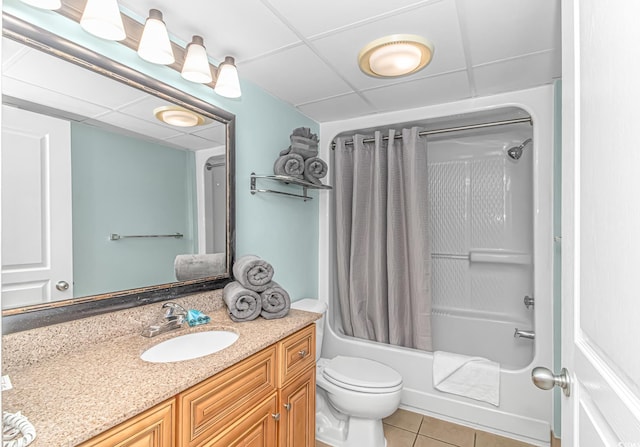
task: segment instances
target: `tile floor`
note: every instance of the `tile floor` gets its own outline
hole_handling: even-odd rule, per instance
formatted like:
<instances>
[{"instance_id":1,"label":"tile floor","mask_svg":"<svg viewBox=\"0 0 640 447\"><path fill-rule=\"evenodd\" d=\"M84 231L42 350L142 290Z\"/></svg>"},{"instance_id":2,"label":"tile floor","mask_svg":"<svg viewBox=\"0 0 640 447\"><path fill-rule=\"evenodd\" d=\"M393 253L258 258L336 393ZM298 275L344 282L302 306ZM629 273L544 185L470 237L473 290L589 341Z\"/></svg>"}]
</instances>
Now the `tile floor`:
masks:
<instances>
[{"instance_id":1,"label":"tile floor","mask_svg":"<svg viewBox=\"0 0 640 447\"><path fill-rule=\"evenodd\" d=\"M385 434L389 447L532 447L530 444L491 434L418 414L405 410L400 409L383 421ZM317 440L316 447L332 447Z\"/></svg>"}]
</instances>

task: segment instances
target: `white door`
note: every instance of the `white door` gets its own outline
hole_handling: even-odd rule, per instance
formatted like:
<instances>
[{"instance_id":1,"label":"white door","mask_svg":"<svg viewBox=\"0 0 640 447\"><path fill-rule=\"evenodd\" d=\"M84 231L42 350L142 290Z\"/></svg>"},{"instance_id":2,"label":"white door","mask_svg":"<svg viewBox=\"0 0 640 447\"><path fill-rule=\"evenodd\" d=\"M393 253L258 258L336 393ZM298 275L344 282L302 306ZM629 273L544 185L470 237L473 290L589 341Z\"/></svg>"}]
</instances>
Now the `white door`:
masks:
<instances>
[{"instance_id":1,"label":"white door","mask_svg":"<svg viewBox=\"0 0 640 447\"><path fill-rule=\"evenodd\" d=\"M70 124L66 121L10 107L3 106L2 115L1 172L2 204L2 299L4 308L44 303L73 297L72 254Z\"/></svg>"},{"instance_id":2,"label":"white door","mask_svg":"<svg viewBox=\"0 0 640 447\"><path fill-rule=\"evenodd\" d=\"M572 380L571 396L562 400L562 447L584 447L599 446L640 447L640 62L640 27L637 22L640 12L640 2L625 0L563 0L563 124L562 301L562 365L568 369Z\"/></svg>"}]
</instances>

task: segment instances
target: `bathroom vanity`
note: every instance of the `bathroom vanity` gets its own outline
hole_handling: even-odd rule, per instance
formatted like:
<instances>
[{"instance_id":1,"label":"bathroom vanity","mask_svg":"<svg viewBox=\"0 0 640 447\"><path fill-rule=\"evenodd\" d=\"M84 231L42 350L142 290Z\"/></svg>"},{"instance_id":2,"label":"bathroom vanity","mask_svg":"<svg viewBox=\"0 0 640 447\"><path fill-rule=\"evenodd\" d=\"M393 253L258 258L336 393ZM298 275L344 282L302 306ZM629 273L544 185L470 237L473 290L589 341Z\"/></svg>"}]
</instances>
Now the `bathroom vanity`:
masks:
<instances>
[{"instance_id":1,"label":"bathroom vanity","mask_svg":"<svg viewBox=\"0 0 640 447\"><path fill-rule=\"evenodd\" d=\"M3 393L4 409L11 412L21 411L35 426L38 435L32 446L164 446L313 446L315 442L315 332L312 323L321 315L294 310L285 318L237 323L231 321L222 307L212 310L204 309L213 321L206 325L180 329L150 339L140 336L138 332L121 335L114 333L114 320L139 327L142 309L117 312L112 314L5 336L3 374L10 374L15 389ZM181 334L213 329L231 330L239 334L238 341L226 349L201 358L173 363L150 363L140 360L140 354L153 345ZM157 311L158 305L142 306L152 311ZM195 307L196 303L182 303L186 307ZM83 338L82 331L92 332ZM219 295L219 290L209 294Z\"/></svg>"}]
</instances>

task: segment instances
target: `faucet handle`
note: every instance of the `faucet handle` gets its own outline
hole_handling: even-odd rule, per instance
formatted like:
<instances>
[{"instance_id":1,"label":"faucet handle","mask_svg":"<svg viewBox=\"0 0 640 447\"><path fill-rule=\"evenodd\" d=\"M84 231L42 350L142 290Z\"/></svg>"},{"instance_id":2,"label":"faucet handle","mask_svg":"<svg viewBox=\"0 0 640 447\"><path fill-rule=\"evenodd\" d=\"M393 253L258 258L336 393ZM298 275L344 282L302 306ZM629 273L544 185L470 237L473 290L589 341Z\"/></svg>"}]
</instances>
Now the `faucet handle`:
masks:
<instances>
[{"instance_id":1,"label":"faucet handle","mask_svg":"<svg viewBox=\"0 0 640 447\"><path fill-rule=\"evenodd\" d=\"M186 317L187 311L180 305L176 303L172 302L167 302L162 305L162 309L166 309L165 318L168 318L174 316L181 316Z\"/></svg>"}]
</instances>

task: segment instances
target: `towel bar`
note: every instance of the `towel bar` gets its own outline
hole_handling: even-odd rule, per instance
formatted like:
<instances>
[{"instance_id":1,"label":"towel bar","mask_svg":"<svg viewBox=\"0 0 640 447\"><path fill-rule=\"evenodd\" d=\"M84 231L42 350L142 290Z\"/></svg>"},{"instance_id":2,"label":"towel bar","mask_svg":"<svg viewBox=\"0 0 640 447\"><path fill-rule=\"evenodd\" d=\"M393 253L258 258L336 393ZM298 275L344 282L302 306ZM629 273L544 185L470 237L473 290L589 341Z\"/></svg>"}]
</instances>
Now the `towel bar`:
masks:
<instances>
[{"instance_id":1,"label":"towel bar","mask_svg":"<svg viewBox=\"0 0 640 447\"><path fill-rule=\"evenodd\" d=\"M174 238L179 239L184 237L184 235L180 233L169 234L151 235L122 235L114 233L111 233L108 240L115 241L128 238Z\"/></svg>"}]
</instances>

